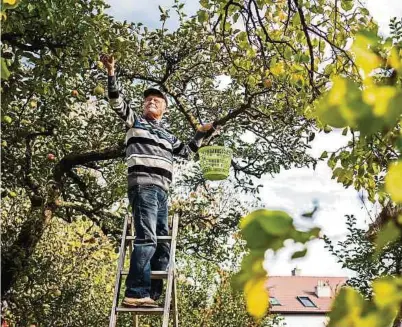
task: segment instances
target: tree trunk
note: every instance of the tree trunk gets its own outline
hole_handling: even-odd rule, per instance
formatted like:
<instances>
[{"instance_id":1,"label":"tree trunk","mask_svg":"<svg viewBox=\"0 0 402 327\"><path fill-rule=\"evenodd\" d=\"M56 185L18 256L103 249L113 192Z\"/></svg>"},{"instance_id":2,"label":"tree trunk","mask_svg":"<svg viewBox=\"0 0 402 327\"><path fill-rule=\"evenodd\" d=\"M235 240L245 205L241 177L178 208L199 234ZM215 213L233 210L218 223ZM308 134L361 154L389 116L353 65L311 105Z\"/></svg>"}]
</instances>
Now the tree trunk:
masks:
<instances>
[{"instance_id":1,"label":"tree trunk","mask_svg":"<svg viewBox=\"0 0 402 327\"><path fill-rule=\"evenodd\" d=\"M6 295L11 289L17 280L18 277L26 270L29 260L42 236L51 219L53 212L51 208L47 207L39 212L33 212L32 216L27 219L23 224L16 240L9 248L6 252L2 252L1 279L1 298L6 299Z\"/></svg>"}]
</instances>

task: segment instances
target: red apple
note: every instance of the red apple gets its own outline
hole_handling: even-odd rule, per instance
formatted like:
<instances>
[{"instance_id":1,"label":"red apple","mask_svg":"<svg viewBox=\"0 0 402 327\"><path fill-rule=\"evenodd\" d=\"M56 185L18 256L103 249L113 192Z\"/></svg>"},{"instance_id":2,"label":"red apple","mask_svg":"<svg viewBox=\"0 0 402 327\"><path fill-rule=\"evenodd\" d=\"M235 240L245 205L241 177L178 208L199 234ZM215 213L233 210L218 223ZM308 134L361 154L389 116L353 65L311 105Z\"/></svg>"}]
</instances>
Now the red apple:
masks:
<instances>
[{"instance_id":1,"label":"red apple","mask_svg":"<svg viewBox=\"0 0 402 327\"><path fill-rule=\"evenodd\" d=\"M77 97L79 93L78 92L77 90L73 90L71 94L73 95L71 96Z\"/></svg>"},{"instance_id":2,"label":"red apple","mask_svg":"<svg viewBox=\"0 0 402 327\"><path fill-rule=\"evenodd\" d=\"M265 87L269 89L270 88L272 87L272 81L269 79L264 79L263 83Z\"/></svg>"},{"instance_id":3,"label":"red apple","mask_svg":"<svg viewBox=\"0 0 402 327\"><path fill-rule=\"evenodd\" d=\"M50 161L53 161L57 158L56 157L54 154L50 153L47 155L47 159Z\"/></svg>"}]
</instances>

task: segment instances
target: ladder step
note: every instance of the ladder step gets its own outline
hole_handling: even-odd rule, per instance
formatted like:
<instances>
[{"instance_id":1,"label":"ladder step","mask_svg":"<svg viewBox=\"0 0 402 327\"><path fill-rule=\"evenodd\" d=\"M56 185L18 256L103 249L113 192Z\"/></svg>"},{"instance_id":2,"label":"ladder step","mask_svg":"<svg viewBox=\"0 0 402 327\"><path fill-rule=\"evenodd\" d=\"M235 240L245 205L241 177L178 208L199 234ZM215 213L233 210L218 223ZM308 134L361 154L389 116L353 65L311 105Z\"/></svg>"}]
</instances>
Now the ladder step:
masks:
<instances>
[{"instance_id":1,"label":"ladder step","mask_svg":"<svg viewBox=\"0 0 402 327\"><path fill-rule=\"evenodd\" d=\"M167 279L168 273L167 271L151 271L151 279ZM128 270L123 270L121 274L124 275L128 275Z\"/></svg>"},{"instance_id":2,"label":"ladder step","mask_svg":"<svg viewBox=\"0 0 402 327\"><path fill-rule=\"evenodd\" d=\"M146 314L163 315L164 311L164 308L162 307L149 307L151 308L143 307L117 307L116 310L118 312L131 312L141 314Z\"/></svg>"},{"instance_id":3,"label":"ladder step","mask_svg":"<svg viewBox=\"0 0 402 327\"><path fill-rule=\"evenodd\" d=\"M157 236L157 242L160 243L165 242L169 242L173 239L172 238L171 236ZM135 236L127 236L126 239L127 241L131 240L131 241L135 239Z\"/></svg>"}]
</instances>

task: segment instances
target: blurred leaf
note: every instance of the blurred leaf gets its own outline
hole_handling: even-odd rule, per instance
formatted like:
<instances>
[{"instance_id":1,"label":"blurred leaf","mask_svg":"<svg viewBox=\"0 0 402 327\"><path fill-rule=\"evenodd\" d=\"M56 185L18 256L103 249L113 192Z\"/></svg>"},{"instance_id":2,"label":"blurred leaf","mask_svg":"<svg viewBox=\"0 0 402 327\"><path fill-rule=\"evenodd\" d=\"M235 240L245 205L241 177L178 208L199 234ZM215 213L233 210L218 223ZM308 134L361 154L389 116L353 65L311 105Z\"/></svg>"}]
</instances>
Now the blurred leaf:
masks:
<instances>
[{"instance_id":1,"label":"blurred leaf","mask_svg":"<svg viewBox=\"0 0 402 327\"><path fill-rule=\"evenodd\" d=\"M352 50L355 54L356 58L356 64L361 68L362 68L365 74L364 78L367 78L369 73L370 73L376 68L380 66L381 62L380 58L376 54L371 51L370 46L374 46L378 41L378 37L374 33L370 32L362 31L357 35L355 40L352 46Z\"/></svg>"},{"instance_id":2,"label":"blurred leaf","mask_svg":"<svg viewBox=\"0 0 402 327\"><path fill-rule=\"evenodd\" d=\"M265 314L267 310L269 302L269 297L268 292L266 286L267 279L265 277L257 279L256 278L248 280L244 288L244 293L248 312L253 316L258 319L262 318Z\"/></svg>"},{"instance_id":3,"label":"blurred leaf","mask_svg":"<svg viewBox=\"0 0 402 327\"><path fill-rule=\"evenodd\" d=\"M306 249L299 251L294 252L291 257L291 259L295 259L304 257L305 256L307 252L307 247Z\"/></svg>"},{"instance_id":4,"label":"blurred leaf","mask_svg":"<svg viewBox=\"0 0 402 327\"><path fill-rule=\"evenodd\" d=\"M307 212L302 214L302 217L308 218L312 218L317 211L318 210L318 206L315 206L313 210L311 212Z\"/></svg>"},{"instance_id":5,"label":"blurred leaf","mask_svg":"<svg viewBox=\"0 0 402 327\"><path fill-rule=\"evenodd\" d=\"M385 179L385 184L386 190L391 196L393 200L393 201L397 202L402 203L402 161L398 161L397 163L394 163L389 166L389 169Z\"/></svg>"},{"instance_id":6,"label":"blurred leaf","mask_svg":"<svg viewBox=\"0 0 402 327\"><path fill-rule=\"evenodd\" d=\"M354 1L352 0L341 0L341 6L343 10L348 11L352 9L354 5Z\"/></svg>"},{"instance_id":7,"label":"blurred leaf","mask_svg":"<svg viewBox=\"0 0 402 327\"><path fill-rule=\"evenodd\" d=\"M10 73L7 66L6 62L4 58L1 58L1 79L6 80L9 78L10 74Z\"/></svg>"},{"instance_id":8,"label":"blurred leaf","mask_svg":"<svg viewBox=\"0 0 402 327\"><path fill-rule=\"evenodd\" d=\"M387 224L380 229L378 233L375 241L376 245L376 254L379 254L388 243L391 243L395 241L400 237L401 233L399 229L392 220L387 222Z\"/></svg>"},{"instance_id":9,"label":"blurred leaf","mask_svg":"<svg viewBox=\"0 0 402 327\"><path fill-rule=\"evenodd\" d=\"M275 251L283 247L284 241L288 239L292 239L297 243L304 243L319 235L320 228L314 228L309 231L300 231L295 228L293 224L293 220L286 212L271 210L261 209L253 212L243 218L240 222L241 233L246 241L250 252L247 256L243 258L240 272L235 276L233 281L236 288L246 287L251 295L249 304L260 294L264 302L260 307L254 308L248 306L248 310L254 317L261 317L266 308L265 299L267 302L269 297L261 294L261 288L258 283L262 280L266 281L266 272L263 267L264 256L267 249L271 249ZM305 255L306 250L295 252L294 257L301 257ZM245 293L246 298L249 296Z\"/></svg>"},{"instance_id":10,"label":"blurred leaf","mask_svg":"<svg viewBox=\"0 0 402 327\"><path fill-rule=\"evenodd\" d=\"M375 299L374 297L375 302L379 308L383 308L390 307L396 311L402 301L402 277L397 278L389 276L390 277L385 277L378 279L373 282L373 288L375 295Z\"/></svg>"},{"instance_id":11,"label":"blurred leaf","mask_svg":"<svg viewBox=\"0 0 402 327\"><path fill-rule=\"evenodd\" d=\"M15 8L19 5L20 1L21 0L2 0L2 5L1 3L2 10L10 9L14 9Z\"/></svg>"},{"instance_id":12,"label":"blurred leaf","mask_svg":"<svg viewBox=\"0 0 402 327\"><path fill-rule=\"evenodd\" d=\"M350 287L343 287L340 291L333 302L330 314L329 313L330 321L327 327L354 327L360 326L357 324L363 310L364 302L363 298L357 291Z\"/></svg>"},{"instance_id":13,"label":"blurred leaf","mask_svg":"<svg viewBox=\"0 0 402 327\"><path fill-rule=\"evenodd\" d=\"M198 21L201 23L203 23L207 21L208 19L208 14L206 10L199 10L197 14L198 18Z\"/></svg>"},{"instance_id":14,"label":"blurred leaf","mask_svg":"<svg viewBox=\"0 0 402 327\"><path fill-rule=\"evenodd\" d=\"M328 154L327 151L325 151L321 154L320 159L323 159L328 158Z\"/></svg>"},{"instance_id":15,"label":"blurred leaf","mask_svg":"<svg viewBox=\"0 0 402 327\"><path fill-rule=\"evenodd\" d=\"M373 107L373 114L378 117L383 117L390 114L389 105L391 99L397 95L397 91L395 87L385 86L381 87L372 87L366 88L362 93L364 103L365 102ZM400 112L396 112L389 120L394 122L399 116L402 111L400 108Z\"/></svg>"},{"instance_id":16,"label":"blurred leaf","mask_svg":"<svg viewBox=\"0 0 402 327\"><path fill-rule=\"evenodd\" d=\"M283 62L278 62L270 67L270 70L273 75L276 76L282 75L285 71Z\"/></svg>"},{"instance_id":17,"label":"blurred leaf","mask_svg":"<svg viewBox=\"0 0 402 327\"><path fill-rule=\"evenodd\" d=\"M285 235L289 231L292 226L292 218L286 213L282 211L273 211L264 209L260 209L252 212L241 220L240 225L243 233L246 234L247 232L247 228L253 225L258 225L258 227L263 229L266 233L274 235Z\"/></svg>"}]
</instances>

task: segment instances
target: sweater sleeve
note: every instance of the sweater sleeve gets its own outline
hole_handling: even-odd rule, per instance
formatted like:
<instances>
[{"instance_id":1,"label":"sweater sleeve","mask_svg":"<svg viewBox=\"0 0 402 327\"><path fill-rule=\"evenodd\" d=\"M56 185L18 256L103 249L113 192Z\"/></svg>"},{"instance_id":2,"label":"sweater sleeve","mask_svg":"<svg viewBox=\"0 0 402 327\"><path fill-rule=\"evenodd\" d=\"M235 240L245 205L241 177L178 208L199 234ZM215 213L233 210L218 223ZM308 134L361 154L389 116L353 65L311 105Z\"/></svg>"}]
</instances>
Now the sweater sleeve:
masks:
<instances>
[{"instance_id":1,"label":"sweater sleeve","mask_svg":"<svg viewBox=\"0 0 402 327\"><path fill-rule=\"evenodd\" d=\"M135 121L136 117L135 112L131 109L129 104L122 96L119 91L118 87L118 83L115 76L108 76L108 94L109 102L113 110L117 113L119 117L125 121L127 127L130 128L132 127Z\"/></svg>"},{"instance_id":2,"label":"sweater sleeve","mask_svg":"<svg viewBox=\"0 0 402 327\"><path fill-rule=\"evenodd\" d=\"M177 156L184 157L182 158L188 159L190 152L192 152L196 153L201 145L202 141L206 134L206 132L197 131L194 137L186 144L180 141L179 139L175 138L175 140L173 144L173 154Z\"/></svg>"}]
</instances>

